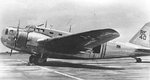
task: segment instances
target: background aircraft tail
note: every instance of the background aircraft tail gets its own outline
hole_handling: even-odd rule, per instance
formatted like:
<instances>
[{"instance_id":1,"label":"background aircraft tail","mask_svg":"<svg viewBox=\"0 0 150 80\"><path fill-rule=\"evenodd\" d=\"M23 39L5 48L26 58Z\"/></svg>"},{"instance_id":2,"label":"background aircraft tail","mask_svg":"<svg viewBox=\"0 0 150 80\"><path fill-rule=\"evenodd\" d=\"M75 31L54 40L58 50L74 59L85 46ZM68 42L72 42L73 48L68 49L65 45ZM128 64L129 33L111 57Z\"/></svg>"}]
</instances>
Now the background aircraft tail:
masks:
<instances>
[{"instance_id":1,"label":"background aircraft tail","mask_svg":"<svg viewBox=\"0 0 150 80\"><path fill-rule=\"evenodd\" d=\"M146 23L133 37L129 42L134 44L146 47L150 47L150 22Z\"/></svg>"}]
</instances>

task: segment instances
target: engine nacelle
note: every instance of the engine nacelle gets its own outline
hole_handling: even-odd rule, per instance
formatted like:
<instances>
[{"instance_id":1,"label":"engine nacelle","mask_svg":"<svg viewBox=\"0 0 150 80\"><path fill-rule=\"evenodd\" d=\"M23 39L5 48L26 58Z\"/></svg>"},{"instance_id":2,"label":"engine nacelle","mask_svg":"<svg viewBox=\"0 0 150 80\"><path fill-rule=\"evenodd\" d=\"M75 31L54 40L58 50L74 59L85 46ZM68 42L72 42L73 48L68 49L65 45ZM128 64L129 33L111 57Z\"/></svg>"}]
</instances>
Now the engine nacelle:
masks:
<instances>
[{"instance_id":1,"label":"engine nacelle","mask_svg":"<svg viewBox=\"0 0 150 80\"><path fill-rule=\"evenodd\" d=\"M22 48L26 48L27 40L28 36L28 32L19 32L16 43L16 47Z\"/></svg>"}]
</instances>

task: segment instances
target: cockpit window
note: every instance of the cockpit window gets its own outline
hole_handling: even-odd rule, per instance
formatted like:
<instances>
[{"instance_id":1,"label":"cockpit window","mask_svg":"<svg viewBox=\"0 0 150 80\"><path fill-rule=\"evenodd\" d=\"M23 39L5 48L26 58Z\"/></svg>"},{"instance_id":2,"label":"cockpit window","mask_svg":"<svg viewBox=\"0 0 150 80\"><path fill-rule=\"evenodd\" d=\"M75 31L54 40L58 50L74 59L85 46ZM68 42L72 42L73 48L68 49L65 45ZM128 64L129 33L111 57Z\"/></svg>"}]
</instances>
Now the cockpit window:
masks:
<instances>
[{"instance_id":1,"label":"cockpit window","mask_svg":"<svg viewBox=\"0 0 150 80\"><path fill-rule=\"evenodd\" d=\"M40 32L44 32L44 29L40 29Z\"/></svg>"},{"instance_id":2,"label":"cockpit window","mask_svg":"<svg viewBox=\"0 0 150 80\"><path fill-rule=\"evenodd\" d=\"M8 29L6 29L5 34L6 36L8 33Z\"/></svg>"},{"instance_id":3,"label":"cockpit window","mask_svg":"<svg viewBox=\"0 0 150 80\"><path fill-rule=\"evenodd\" d=\"M10 30L11 33L13 33L13 30Z\"/></svg>"},{"instance_id":4,"label":"cockpit window","mask_svg":"<svg viewBox=\"0 0 150 80\"><path fill-rule=\"evenodd\" d=\"M55 34L53 32L49 32L51 34Z\"/></svg>"}]
</instances>

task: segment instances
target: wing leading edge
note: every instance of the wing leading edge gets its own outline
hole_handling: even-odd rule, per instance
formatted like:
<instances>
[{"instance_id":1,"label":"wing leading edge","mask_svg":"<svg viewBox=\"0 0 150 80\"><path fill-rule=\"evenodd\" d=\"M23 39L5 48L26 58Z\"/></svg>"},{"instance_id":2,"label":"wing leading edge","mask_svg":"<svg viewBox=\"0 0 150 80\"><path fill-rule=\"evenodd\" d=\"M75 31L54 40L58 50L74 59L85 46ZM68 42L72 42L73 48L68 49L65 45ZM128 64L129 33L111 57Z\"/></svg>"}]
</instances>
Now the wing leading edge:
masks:
<instances>
[{"instance_id":1,"label":"wing leading edge","mask_svg":"<svg viewBox=\"0 0 150 80\"><path fill-rule=\"evenodd\" d=\"M93 30L85 32L69 35L65 36L52 39L47 39L38 41L39 45L43 47L44 47L44 49L54 52L68 53L80 51L86 50L90 48L93 48L103 43L105 43L109 41L118 37L119 37L119 33L116 31L112 29L102 29L98 30Z\"/></svg>"}]
</instances>

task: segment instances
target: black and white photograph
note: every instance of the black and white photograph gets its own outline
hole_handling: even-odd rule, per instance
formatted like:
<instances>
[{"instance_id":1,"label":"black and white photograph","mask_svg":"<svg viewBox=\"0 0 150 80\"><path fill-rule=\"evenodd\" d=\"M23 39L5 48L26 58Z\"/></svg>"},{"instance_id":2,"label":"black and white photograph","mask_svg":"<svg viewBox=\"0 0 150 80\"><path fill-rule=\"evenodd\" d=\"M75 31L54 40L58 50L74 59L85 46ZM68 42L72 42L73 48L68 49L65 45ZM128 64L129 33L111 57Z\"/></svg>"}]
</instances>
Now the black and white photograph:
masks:
<instances>
[{"instance_id":1,"label":"black and white photograph","mask_svg":"<svg viewBox=\"0 0 150 80\"><path fill-rule=\"evenodd\" d=\"M150 80L150 0L0 0L0 80Z\"/></svg>"}]
</instances>

